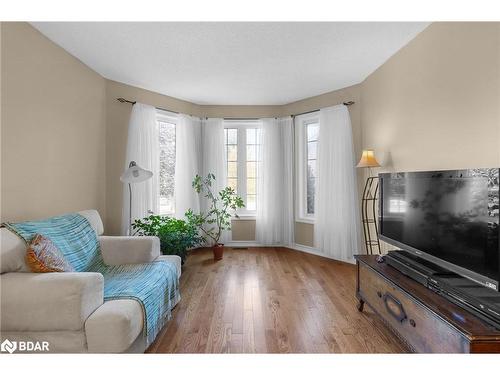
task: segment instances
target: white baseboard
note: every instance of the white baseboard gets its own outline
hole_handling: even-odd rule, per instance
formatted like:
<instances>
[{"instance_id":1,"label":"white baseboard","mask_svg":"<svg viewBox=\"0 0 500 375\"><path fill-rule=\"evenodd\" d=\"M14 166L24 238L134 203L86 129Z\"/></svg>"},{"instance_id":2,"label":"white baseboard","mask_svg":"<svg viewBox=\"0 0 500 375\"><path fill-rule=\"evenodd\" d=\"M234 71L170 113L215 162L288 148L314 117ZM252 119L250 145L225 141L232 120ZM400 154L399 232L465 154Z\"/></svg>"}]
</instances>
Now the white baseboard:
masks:
<instances>
[{"instance_id":1,"label":"white baseboard","mask_svg":"<svg viewBox=\"0 0 500 375\"><path fill-rule=\"evenodd\" d=\"M235 248L254 247L284 247L299 251L310 254L334 260L347 263L354 264L355 262L353 259L352 262L344 261L339 260L332 257L323 253L312 247L300 244L295 243L287 246L283 245L265 246L261 244L256 241L232 241L225 243L225 246Z\"/></svg>"},{"instance_id":2,"label":"white baseboard","mask_svg":"<svg viewBox=\"0 0 500 375\"><path fill-rule=\"evenodd\" d=\"M311 254L333 259L330 257L316 250L315 248L295 243L287 246L278 244L273 246L266 246L261 244L256 241L230 241L225 243L225 246L230 247L286 247L295 250Z\"/></svg>"},{"instance_id":3,"label":"white baseboard","mask_svg":"<svg viewBox=\"0 0 500 375\"><path fill-rule=\"evenodd\" d=\"M294 244L290 246L286 246L295 250L307 253L325 258L334 260L340 262L352 264L355 264L355 260L349 261L339 260L332 257L323 253L312 247L307 246L295 243L296 244Z\"/></svg>"},{"instance_id":4,"label":"white baseboard","mask_svg":"<svg viewBox=\"0 0 500 375\"><path fill-rule=\"evenodd\" d=\"M330 259L335 259L317 250L316 248L300 244L295 243L291 245L287 247L289 247L295 250L322 257Z\"/></svg>"}]
</instances>

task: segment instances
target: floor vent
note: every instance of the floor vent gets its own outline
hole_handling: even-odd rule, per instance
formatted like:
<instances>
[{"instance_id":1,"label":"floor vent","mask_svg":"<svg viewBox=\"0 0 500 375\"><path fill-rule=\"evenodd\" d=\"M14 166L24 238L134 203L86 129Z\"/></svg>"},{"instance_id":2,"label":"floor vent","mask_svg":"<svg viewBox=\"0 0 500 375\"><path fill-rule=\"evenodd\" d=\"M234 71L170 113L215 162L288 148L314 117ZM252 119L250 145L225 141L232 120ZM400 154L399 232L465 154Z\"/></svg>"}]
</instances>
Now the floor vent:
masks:
<instances>
[{"instance_id":1,"label":"floor vent","mask_svg":"<svg viewBox=\"0 0 500 375\"><path fill-rule=\"evenodd\" d=\"M248 250L248 247L231 247L235 250Z\"/></svg>"}]
</instances>

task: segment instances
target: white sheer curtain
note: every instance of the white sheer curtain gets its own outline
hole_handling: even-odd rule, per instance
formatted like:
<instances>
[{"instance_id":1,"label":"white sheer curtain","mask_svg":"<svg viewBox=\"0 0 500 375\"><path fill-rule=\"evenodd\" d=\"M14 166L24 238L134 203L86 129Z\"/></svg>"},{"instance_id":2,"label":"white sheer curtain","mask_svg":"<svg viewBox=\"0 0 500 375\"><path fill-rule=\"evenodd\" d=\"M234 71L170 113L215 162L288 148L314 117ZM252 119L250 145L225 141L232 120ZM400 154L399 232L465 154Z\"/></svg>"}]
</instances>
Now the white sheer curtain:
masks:
<instances>
[{"instance_id":1,"label":"white sheer curtain","mask_svg":"<svg viewBox=\"0 0 500 375\"><path fill-rule=\"evenodd\" d=\"M355 159L350 118L347 107L343 105L320 109L320 123L318 153L318 177L316 185L314 237L315 247L324 254L339 260L353 262L353 254L361 249L361 239L359 207L355 166Z\"/></svg>"},{"instance_id":2,"label":"white sheer curtain","mask_svg":"<svg viewBox=\"0 0 500 375\"><path fill-rule=\"evenodd\" d=\"M195 212L199 212L200 206L200 200L199 196L192 187L192 181L196 174L200 174L201 170L200 166L201 160L201 119L180 113L176 127L176 154L175 177L175 217L183 219L186 211L190 208Z\"/></svg>"},{"instance_id":3,"label":"white sheer curtain","mask_svg":"<svg viewBox=\"0 0 500 375\"><path fill-rule=\"evenodd\" d=\"M256 240L261 245L289 245L294 242L293 201L292 189L293 185L293 121L291 117L276 119L262 119L262 125L260 134L259 161L257 191Z\"/></svg>"},{"instance_id":4,"label":"white sheer curtain","mask_svg":"<svg viewBox=\"0 0 500 375\"><path fill-rule=\"evenodd\" d=\"M202 121L202 177L206 177L210 173L214 174L216 178L215 183L212 187L214 192L218 193L221 190L227 186L226 155L224 137L224 126L223 119L219 118L210 118ZM224 243L230 240L230 232L224 231L219 242ZM209 203L205 198L201 198L201 209L206 212Z\"/></svg>"},{"instance_id":5,"label":"white sheer curtain","mask_svg":"<svg viewBox=\"0 0 500 375\"><path fill-rule=\"evenodd\" d=\"M140 167L153 172L153 177L147 181L134 184L131 185L132 193L132 207L129 207L129 189L126 183L123 187L122 234L128 234L129 216L129 208L131 211L132 222L136 219L148 216L150 212L158 213L159 205L159 151L158 128L156 116L156 110L153 106L137 103L133 105L129 124L125 163L124 168L127 169L131 161L135 161Z\"/></svg>"}]
</instances>

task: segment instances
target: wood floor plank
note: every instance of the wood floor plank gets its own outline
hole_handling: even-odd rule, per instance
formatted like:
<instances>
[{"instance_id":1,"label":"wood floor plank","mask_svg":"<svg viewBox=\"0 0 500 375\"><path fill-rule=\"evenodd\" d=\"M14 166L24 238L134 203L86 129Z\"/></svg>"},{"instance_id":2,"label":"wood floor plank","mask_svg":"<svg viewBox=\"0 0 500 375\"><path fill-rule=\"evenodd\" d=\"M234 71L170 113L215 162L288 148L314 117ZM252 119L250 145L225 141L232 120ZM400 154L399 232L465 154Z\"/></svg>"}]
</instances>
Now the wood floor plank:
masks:
<instances>
[{"instance_id":1,"label":"wood floor plank","mask_svg":"<svg viewBox=\"0 0 500 375\"><path fill-rule=\"evenodd\" d=\"M168 322L153 344L147 350L151 353L380 353L396 353L405 352L406 348L392 332L367 307L363 313L357 311L355 293L355 269L353 265L332 260L286 248L270 247L269 248L225 249L224 260L213 262L211 249L199 249L191 252L184 266L180 284L182 300L173 311L172 321Z\"/></svg>"}]
</instances>

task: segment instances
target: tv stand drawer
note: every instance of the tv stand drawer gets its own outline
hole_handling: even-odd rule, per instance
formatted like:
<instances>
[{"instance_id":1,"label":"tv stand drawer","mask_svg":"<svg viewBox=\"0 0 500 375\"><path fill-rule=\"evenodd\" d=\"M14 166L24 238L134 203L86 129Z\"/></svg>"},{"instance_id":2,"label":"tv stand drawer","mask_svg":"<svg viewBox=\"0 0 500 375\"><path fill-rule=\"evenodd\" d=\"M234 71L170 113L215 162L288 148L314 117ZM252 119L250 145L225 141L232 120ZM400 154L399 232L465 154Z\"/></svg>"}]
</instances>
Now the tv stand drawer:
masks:
<instances>
[{"instance_id":1,"label":"tv stand drawer","mask_svg":"<svg viewBox=\"0 0 500 375\"><path fill-rule=\"evenodd\" d=\"M358 262L358 297L363 305L365 301L373 311L379 315L394 332L414 351L424 353L448 353L469 352L468 340L454 327L382 275L362 262Z\"/></svg>"}]
</instances>

